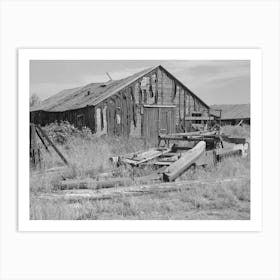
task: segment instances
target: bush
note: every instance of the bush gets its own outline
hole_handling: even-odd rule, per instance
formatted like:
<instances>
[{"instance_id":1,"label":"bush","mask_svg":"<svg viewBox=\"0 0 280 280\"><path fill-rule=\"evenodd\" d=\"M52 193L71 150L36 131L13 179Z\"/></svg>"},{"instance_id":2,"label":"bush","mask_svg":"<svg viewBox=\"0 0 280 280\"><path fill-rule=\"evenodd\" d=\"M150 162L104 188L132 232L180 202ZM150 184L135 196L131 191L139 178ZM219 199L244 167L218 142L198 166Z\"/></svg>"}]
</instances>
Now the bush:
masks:
<instances>
[{"instance_id":1,"label":"bush","mask_svg":"<svg viewBox=\"0 0 280 280\"><path fill-rule=\"evenodd\" d=\"M76 128L75 126L71 124L67 121L63 121L59 122L59 124L56 120L55 122L45 126L44 130L52 141L56 144L61 144L61 145L65 144L73 137L79 137L83 139L90 139L93 135L90 129L86 127L84 127L81 129Z\"/></svg>"}]
</instances>

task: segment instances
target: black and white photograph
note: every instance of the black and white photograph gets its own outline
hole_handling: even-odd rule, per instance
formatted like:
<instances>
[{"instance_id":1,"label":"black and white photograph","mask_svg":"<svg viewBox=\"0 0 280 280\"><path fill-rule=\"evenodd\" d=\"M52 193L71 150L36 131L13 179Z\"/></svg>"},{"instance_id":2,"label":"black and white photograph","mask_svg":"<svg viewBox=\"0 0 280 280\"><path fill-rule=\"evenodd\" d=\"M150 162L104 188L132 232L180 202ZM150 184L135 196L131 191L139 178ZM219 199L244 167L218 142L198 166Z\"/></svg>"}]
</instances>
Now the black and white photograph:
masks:
<instances>
[{"instance_id":1,"label":"black and white photograph","mask_svg":"<svg viewBox=\"0 0 280 280\"><path fill-rule=\"evenodd\" d=\"M250 128L251 64L249 60L138 60L30 60L29 69L30 140L30 220L250 220Z\"/></svg>"},{"instance_id":2,"label":"black and white photograph","mask_svg":"<svg viewBox=\"0 0 280 280\"><path fill-rule=\"evenodd\" d=\"M280 280L280 178L279 174L280 164L280 0L274 0L163 0L108 0L104 1L74 0L0 0L0 271L1 280L186 280Z\"/></svg>"}]
</instances>

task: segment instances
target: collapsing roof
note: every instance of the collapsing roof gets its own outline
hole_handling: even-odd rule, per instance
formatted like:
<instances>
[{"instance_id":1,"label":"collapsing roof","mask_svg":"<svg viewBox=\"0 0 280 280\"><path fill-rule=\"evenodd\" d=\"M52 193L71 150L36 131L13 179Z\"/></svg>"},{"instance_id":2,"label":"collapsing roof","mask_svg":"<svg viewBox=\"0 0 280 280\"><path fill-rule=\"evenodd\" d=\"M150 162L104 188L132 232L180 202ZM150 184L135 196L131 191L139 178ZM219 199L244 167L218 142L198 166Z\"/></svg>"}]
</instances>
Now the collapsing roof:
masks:
<instances>
[{"instance_id":1,"label":"collapsing roof","mask_svg":"<svg viewBox=\"0 0 280 280\"><path fill-rule=\"evenodd\" d=\"M29 111L40 111L59 112L78 109L83 108L87 106L93 106L97 105L104 100L136 82L144 76L149 74L158 68L162 70L169 76L176 80L176 82L190 94L199 100L205 106L208 108L210 107L200 99L181 82L165 69L160 65L149 68L125 78L118 80L111 80L107 82L103 83L92 83L85 86L71 89L67 89L60 92L50 97L42 102L31 107Z\"/></svg>"},{"instance_id":2,"label":"collapsing roof","mask_svg":"<svg viewBox=\"0 0 280 280\"><path fill-rule=\"evenodd\" d=\"M211 106L211 109L216 110L222 110L222 114L221 119L223 120L242 119L250 119L250 104L226 104L222 105L215 105ZM217 114L215 113L214 113L215 115Z\"/></svg>"}]
</instances>

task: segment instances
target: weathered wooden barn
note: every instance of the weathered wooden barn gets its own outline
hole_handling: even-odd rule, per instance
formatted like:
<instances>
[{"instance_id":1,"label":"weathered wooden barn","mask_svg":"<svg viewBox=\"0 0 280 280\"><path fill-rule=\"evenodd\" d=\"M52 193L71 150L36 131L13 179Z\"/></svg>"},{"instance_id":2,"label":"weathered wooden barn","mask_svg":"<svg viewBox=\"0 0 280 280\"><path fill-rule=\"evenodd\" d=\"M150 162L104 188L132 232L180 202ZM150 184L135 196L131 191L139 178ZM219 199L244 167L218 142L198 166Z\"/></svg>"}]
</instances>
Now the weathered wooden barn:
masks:
<instances>
[{"instance_id":1,"label":"weathered wooden barn","mask_svg":"<svg viewBox=\"0 0 280 280\"><path fill-rule=\"evenodd\" d=\"M226 104L222 105L215 105L211 106L211 112L215 112L217 110L221 110L221 124L224 125L235 125L241 122L245 124L250 124L250 104Z\"/></svg>"},{"instance_id":2,"label":"weathered wooden barn","mask_svg":"<svg viewBox=\"0 0 280 280\"><path fill-rule=\"evenodd\" d=\"M191 125L197 123L201 124L206 123L213 118L210 114L210 107L197 96L185 85L163 67L159 65L142 71L126 78L119 80L113 80L103 83L94 83L78 88L63 91L51 97L31 108L30 119L32 123L43 125L56 121L66 120L78 127L86 126L96 133L106 133L110 135L129 136L139 136L152 141L156 141L159 133L170 133L186 131L190 129Z\"/></svg>"}]
</instances>

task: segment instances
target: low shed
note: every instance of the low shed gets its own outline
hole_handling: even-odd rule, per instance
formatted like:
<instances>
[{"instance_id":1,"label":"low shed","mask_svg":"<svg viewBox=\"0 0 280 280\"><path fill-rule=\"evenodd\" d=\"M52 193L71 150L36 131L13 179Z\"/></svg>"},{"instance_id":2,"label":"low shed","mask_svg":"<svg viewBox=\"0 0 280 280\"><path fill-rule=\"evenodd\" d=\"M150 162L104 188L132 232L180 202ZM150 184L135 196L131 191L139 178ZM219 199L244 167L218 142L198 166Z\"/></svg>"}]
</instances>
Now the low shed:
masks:
<instances>
[{"instance_id":1,"label":"low shed","mask_svg":"<svg viewBox=\"0 0 280 280\"><path fill-rule=\"evenodd\" d=\"M30 117L31 122L44 126L49 123L56 121L66 120L78 127L88 126L94 133L106 133L110 135L127 136L140 136L152 141L157 141L158 133L172 133L178 131L186 131L190 128L192 123L196 121L195 117L208 118L210 107L204 102L180 81L163 67L160 65L142 71L126 78L119 80L113 80L103 83L92 83L82 87L72 89L64 90L31 108Z\"/></svg>"},{"instance_id":2,"label":"low shed","mask_svg":"<svg viewBox=\"0 0 280 280\"><path fill-rule=\"evenodd\" d=\"M215 105L211 106L211 112L217 112L221 109L221 123L224 125L235 125L242 121L243 123L250 124L250 104L226 104L224 105Z\"/></svg>"}]
</instances>

